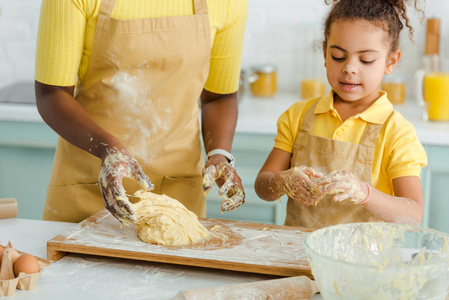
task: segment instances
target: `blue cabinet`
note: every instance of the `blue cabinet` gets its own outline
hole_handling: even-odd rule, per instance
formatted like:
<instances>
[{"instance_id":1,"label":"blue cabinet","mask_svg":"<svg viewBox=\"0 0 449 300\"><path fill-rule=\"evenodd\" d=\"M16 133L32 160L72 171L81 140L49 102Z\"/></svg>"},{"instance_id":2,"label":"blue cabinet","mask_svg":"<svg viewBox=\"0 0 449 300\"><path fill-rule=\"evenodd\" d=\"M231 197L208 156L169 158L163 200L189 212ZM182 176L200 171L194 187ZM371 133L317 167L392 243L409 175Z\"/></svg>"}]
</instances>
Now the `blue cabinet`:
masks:
<instances>
[{"instance_id":1,"label":"blue cabinet","mask_svg":"<svg viewBox=\"0 0 449 300\"><path fill-rule=\"evenodd\" d=\"M41 219L42 214L45 202L46 191L51 172L55 150L57 137L56 133L44 123L8 121L0 121L0 198L6 198L11 197L16 199L18 203L18 218Z\"/></svg>"},{"instance_id":2,"label":"blue cabinet","mask_svg":"<svg viewBox=\"0 0 449 300\"><path fill-rule=\"evenodd\" d=\"M44 208L46 191L51 172L57 137L53 130L43 123L35 122L0 121L0 198L13 197L17 199L19 208L18 218L40 219ZM236 133L232 151L236 159L236 167L239 174L242 179L246 194L246 203L235 211L220 213L220 207L222 199L218 194L218 187L214 187L207 197L207 218L213 218L273 224L283 224L285 217L285 212L287 199L284 195L281 201L267 202L260 199L254 191L254 181L274 144L274 134L264 134ZM425 215L422 225L442 231L449 232L449 146L425 145L429 162L428 166L423 169L422 178L425 206Z\"/></svg>"},{"instance_id":3,"label":"blue cabinet","mask_svg":"<svg viewBox=\"0 0 449 300\"><path fill-rule=\"evenodd\" d=\"M425 145L425 149L428 156L428 165L423 169L421 179L423 187L425 209L423 222L423 226L432 228L449 233L449 147L445 146Z\"/></svg>"}]
</instances>

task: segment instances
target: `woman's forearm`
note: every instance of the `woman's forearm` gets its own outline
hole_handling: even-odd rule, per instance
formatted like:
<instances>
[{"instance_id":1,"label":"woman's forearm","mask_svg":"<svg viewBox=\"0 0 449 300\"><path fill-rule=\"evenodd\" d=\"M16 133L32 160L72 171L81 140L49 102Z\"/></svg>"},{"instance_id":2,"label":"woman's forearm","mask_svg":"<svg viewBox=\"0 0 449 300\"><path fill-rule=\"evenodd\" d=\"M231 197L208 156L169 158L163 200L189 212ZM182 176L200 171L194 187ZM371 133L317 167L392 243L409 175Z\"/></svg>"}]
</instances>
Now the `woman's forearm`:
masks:
<instances>
[{"instance_id":1,"label":"woman's forearm","mask_svg":"<svg viewBox=\"0 0 449 300\"><path fill-rule=\"evenodd\" d=\"M238 109L236 94L237 93L222 95L217 94L204 90L201 96L201 119L203 140L206 153L215 149L222 149L231 152L233 138L235 133L235 128L237 123Z\"/></svg>"},{"instance_id":2,"label":"woman's forearm","mask_svg":"<svg viewBox=\"0 0 449 300\"><path fill-rule=\"evenodd\" d=\"M113 147L121 148L122 146L116 138L96 123L76 100L73 96L73 87L59 87L46 85L36 81L35 85L36 95L36 102L39 113L43 119L53 130L70 143L102 159L106 153L106 149Z\"/></svg>"}]
</instances>

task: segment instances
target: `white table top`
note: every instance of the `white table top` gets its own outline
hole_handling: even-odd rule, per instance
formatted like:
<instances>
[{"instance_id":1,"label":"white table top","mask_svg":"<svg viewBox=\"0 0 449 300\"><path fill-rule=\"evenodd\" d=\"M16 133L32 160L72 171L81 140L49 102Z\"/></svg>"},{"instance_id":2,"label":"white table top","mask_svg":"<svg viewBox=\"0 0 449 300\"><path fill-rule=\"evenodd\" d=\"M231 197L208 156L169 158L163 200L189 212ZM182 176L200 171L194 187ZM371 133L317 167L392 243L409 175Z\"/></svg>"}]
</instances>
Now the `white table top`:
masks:
<instances>
[{"instance_id":1,"label":"white table top","mask_svg":"<svg viewBox=\"0 0 449 300\"><path fill-rule=\"evenodd\" d=\"M113 258L85 255L69 254L45 269L34 290L26 291L16 290L15 295L7 299L44 299L48 300L73 299L119 299L123 300L152 299L158 300L171 299L181 291L186 290L266 280L277 278L273 276L192 267ZM34 255L39 257L46 258L46 242L74 225L73 223L52 222L46 221L13 218L0 220L0 238L1 244L5 244L10 240L14 248ZM318 294L311 299L323 299Z\"/></svg>"}]
</instances>

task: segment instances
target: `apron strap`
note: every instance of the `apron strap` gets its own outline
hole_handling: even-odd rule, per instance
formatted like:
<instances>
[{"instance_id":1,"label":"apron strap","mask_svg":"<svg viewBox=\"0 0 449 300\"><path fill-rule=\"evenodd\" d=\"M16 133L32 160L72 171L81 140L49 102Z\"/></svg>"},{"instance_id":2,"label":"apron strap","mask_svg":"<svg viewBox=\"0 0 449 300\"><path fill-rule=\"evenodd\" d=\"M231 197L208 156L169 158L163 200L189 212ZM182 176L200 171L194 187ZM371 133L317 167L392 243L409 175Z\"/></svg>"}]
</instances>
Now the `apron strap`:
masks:
<instances>
[{"instance_id":1,"label":"apron strap","mask_svg":"<svg viewBox=\"0 0 449 300\"><path fill-rule=\"evenodd\" d=\"M376 124L368 123L361 140L361 145L369 146L373 146L374 145L377 138L378 133L383 126L388 123L388 122L391 118L393 115L393 111L392 111L385 121L381 124Z\"/></svg>"},{"instance_id":2,"label":"apron strap","mask_svg":"<svg viewBox=\"0 0 449 300\"><path fill-rule=\"evenodd\" d=\"M115 5L116 0L102 0L100 5L99 14L104 15L110 17L112 14L113 9Z\"/></svg>"},{"instance_id":3,"label":"apron strap","mask_svg":"<svg viewBox=\"0 0 449 300\"><path fill-rule=\"evenodd\" d=\"M208 14L208 10L207 1L205 0L194 0L194 10L196 15L206 15Z\"/></svg>"},{"instance_id":4,"label":"apron strap","mask_svg":"<svg viewBox=\"0 0 449 300\"><path fill-rule=\"evenodd\" d=\"M377 138L378 133L382 126L382 124L376 124L368 123L361 139L360 145L368 146L372 146L374 145ZM374 140L374 144L373 142Z\"/></svg>"},{"instance_id":5,"label":"apron strap","mask_svg":"<svg viewBox=\"0 0 449 300\"><path fill-rule=\"evenodd\" d=\"M314 113L315 108L317 105L319 101L318 99L307 111L305 114L301 123L300 132L305 133L310 133L314 123L316 119L316 115Z\"/></svg>"},{"instance_id":6,"label":"apron strap","mask_svg":"<svg viewBox=\"0 0 449 300\"><path fill-rule=\"evenodd\" d=\"M361 140L359 149L358 154L358 161L364 162L369 161L372 163L376 141L379 132L382 127L387 124L393 115L393 110L387 119L381 124L374 124L370 123L367 125Z\"/></svg>"}]
</instances>

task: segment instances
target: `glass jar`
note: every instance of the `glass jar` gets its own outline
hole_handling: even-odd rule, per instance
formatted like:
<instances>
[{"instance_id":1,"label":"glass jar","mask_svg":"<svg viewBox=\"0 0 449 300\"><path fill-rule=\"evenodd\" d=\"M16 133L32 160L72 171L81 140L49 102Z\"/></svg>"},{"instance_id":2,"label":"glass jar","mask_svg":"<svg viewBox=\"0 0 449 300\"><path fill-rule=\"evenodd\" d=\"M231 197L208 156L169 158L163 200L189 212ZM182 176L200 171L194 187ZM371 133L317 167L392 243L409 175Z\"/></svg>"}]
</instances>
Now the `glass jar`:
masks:
<instances>
[{"instance_id":1,"label":"glass jar","mask_svg":"<svg viewBox=\"0 0 449 300\"><path fill-rule=\"evenodd\" d=\"M270 97L275 95L277 91L277 77L276 68L271 65L265 65L261 66L251 67L252 74L249 76L248 80L250 84L250 90L252 94L257 97Z\"/></svg>"}]
</instances>

